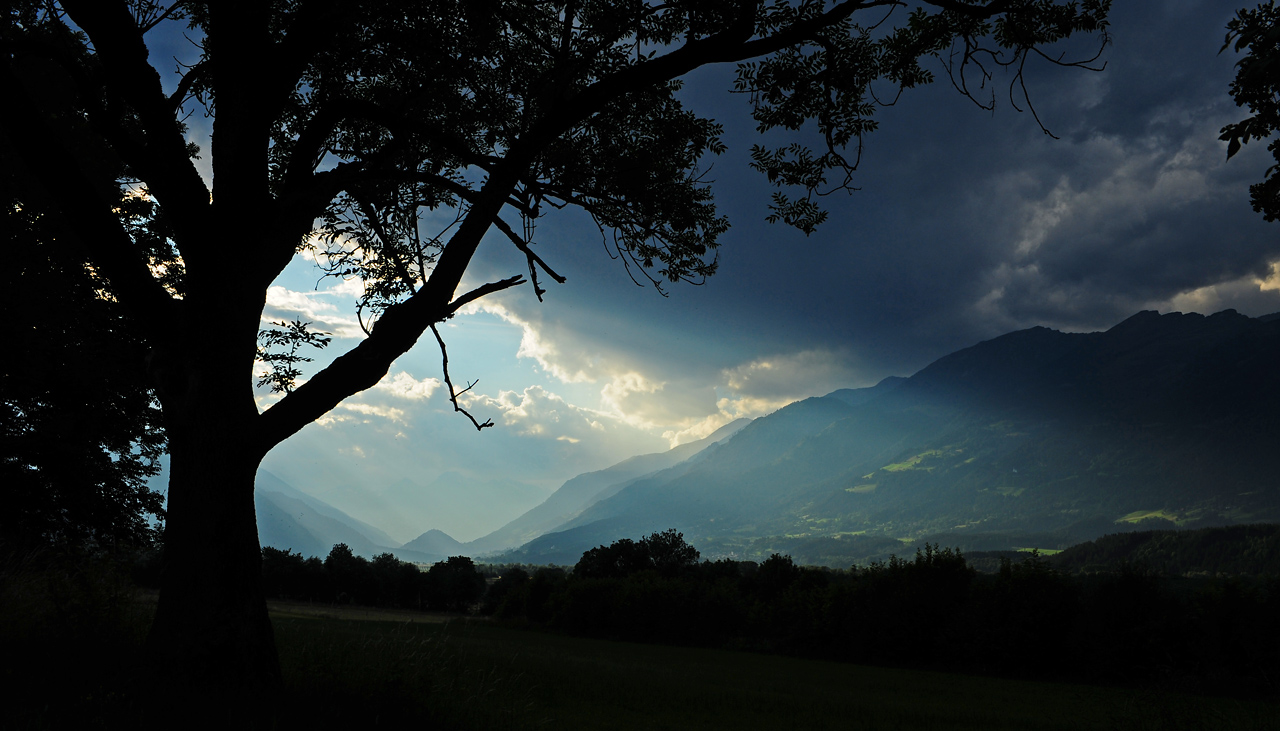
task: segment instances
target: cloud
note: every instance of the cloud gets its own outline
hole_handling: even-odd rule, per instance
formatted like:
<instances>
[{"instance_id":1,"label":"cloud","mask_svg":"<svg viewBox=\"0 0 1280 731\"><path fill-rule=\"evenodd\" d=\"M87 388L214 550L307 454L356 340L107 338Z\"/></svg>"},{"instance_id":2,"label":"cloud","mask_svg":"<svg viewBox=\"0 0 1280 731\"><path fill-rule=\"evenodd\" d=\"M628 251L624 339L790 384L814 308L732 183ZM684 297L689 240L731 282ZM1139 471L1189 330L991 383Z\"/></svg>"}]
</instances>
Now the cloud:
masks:
<instances>
[{"instance_id":1,"label":"cloud","mask_svg":"<svg viewBox=\"0 0 1280 731\"><path fill-rule=\"evenodd\" d=\"M740 397L750 397L793 400L812 394L816 391L826 392L851 385L863 379L851 362L853 358L849 353L826 349L812 349L789 354L780 354L756 359L723 372L725 386Z\"/></svg>"},{"instance_id":2,"label":"cloud","mask_svg":"<svg viewBox=\"0 0 1280 731\"><path fill-rule=\"evenodd\" d=\"M980 274L968 316L999 332L1039 323L1073 329L1092 329L1119 320L1151 302L1181 302L1212 307L1212 297L1189 294L1243 280L1249 288L1280 250L1278 243L1250 235L1259 228L1247 219L1247 182L1240 179L1239 169L1226 163L1223 148L1210 131L1218 126L1197 118L1203 128L1178 140L1169 140L1167 131L1129 138L1097 134L1074 145L1074 156L1087 161L1061 174L1051 186L1036 183L1030 170L1011 171L995 184L995 198L1004 210L1003 223L992 232L995 256Z\"/></svg>"},{"instance_id":3,"label":"cloud","mask_svg":"<svg viewBox=\"0 0 1280 731\"><path fill-rule=\"evenodd\" d=\"M518 392L512 391L502 391L495 397L471 393L466 394L460 398L471 413L482 420L484 410L500 411L502 423L523 436L542 437L576 444L584 438L589 438L590 434L601 415L596 412L569 404L564 398L535 384Z\"/></svg>"},{"instance_id":4,"label":"cloud","mask_svg":"<svg viewBox=\"0 0 1280 731\"><path fill-rule=\"evenodd\" d=\"M339 404L337 408L367 416L372 416L403 424L407 423L405 411L398 408L358 402L345 401Z\"/></svg>"},{"instance_id":5,"label":"cloud","mask_svg":"<svg viewBox=\"0 0 1280 731\"><path fill-rule=\"evenodd\" d=\"M326 332L339 339L363 339L366 335L354 316L340 314L337 304L324 300L339 293L338 289L303 292L288 289L282 286L273 286L268 289L263 316L264 323L271 322L299 320L310 322L312 331Z\"/></svg>"},{"instance_id":6,"label":"cloud","mask_svg":"<svg viewBox=\"0 0 1280 731\"><path fill-rule=\"evenodd\" d=\"M428 398L442 385L442 381L433 377L417 380L405 371L399 371L392 378L384 377L374 388L380 391L398 398L410 400L423 400Z\"/></svg>"},{"instance_id":7,"label":"cloud","mask_svg":"<svg viewBox=\"0 0 1280 731\"><path fill-rule=\"evenodd\" d=\"M795 401L814 396L824 395L840 388L870 385L869 381L855 365L856 360L850 353L836 350L811 349L797 352L757 358L734 367L723 369L714 389L722 394L714 400L713 408L703 410L695 416L690 416L668 423L663 435L673 446L706 437L720 427L738 418L754 418L771 413Z\"/></svg>"},{"instance_id":8,"label":"cloud","mask_svg":"<svg viewBox=\"0 0 1280 731\"><path fill-rule=\"evenodd\" d=\"M1232 309L1256 315L1280 311L1280 262L1271 262L1265 274L1261 276L1253 274L1183 292L1167 300L1151 303L1150 307L1158 310L1209 313Z\"/></svg>"},{"instance_id":9,"label":"cloud","mask_svg":"<svg viewBox=\"0 0 1280 731\"><path fill-rule=\"evenodd\" d=\"M533 323L519 316L502 304L495 301L481 300L462 308L459 314L465 315L481 312L493 315L521 329L521 340L516 354L517 358L530 358L537 362L542 370L563 383L575 383L596 381L596 376L589 374L582 363L571 363L554 343L544 337Z\"/></svg>"}]
</instances>

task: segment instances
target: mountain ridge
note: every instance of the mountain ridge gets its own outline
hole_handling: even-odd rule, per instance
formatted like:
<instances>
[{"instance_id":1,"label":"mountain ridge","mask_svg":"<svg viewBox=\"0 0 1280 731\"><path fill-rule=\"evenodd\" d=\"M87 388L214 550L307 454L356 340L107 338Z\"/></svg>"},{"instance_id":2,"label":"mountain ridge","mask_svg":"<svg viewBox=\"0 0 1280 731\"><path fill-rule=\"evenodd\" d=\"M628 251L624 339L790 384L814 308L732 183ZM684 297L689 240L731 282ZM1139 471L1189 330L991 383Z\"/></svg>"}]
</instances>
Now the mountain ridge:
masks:
<instances>
[{"instance_id":1,"label":"mountain ridge","mask_svg":"<svg viewBox=\"0 0 1280 731\"><path fill-rule=\"evenodd\" d=\"M804 540L851 545L847 560L871 558L857 553L875 535L915 543L942 536L989 548L1014 547L1027 540L1085 540L1154 519L1171 525L1202 526L1272 519L1280 515L1280 501L1271 476L1280 470L1279 386L1270 365L1280 359L1280 319L1254 319L1229 310L1211 315L1143 312L1097 333L1064 333L1041 327L1012 332L940 358L906 380L799 401L758 419L676 476L640 479L588 508L572 521L508 554L508 558L536 562L553 547L560 558L610 541L676 526L708 556L758 556L762 545Z\"/></svg>"},{"instance_id":2,"label":"mountain ridge","mask_svg":"<svg viewBox=\"0 0 1280 731\"><path fill-rule=\"evenodd\" d=\"M750 423L748 419L738 419L721 427L703 439L677 446L665 452L633 456L604 469L577 475L566 482L542 502L493 532L463 545L470 555L477 555L518 546L573 518L615 486L620 487L630 481L689 459L708 447L736 433Z\"/></svg>"}]
</instances>

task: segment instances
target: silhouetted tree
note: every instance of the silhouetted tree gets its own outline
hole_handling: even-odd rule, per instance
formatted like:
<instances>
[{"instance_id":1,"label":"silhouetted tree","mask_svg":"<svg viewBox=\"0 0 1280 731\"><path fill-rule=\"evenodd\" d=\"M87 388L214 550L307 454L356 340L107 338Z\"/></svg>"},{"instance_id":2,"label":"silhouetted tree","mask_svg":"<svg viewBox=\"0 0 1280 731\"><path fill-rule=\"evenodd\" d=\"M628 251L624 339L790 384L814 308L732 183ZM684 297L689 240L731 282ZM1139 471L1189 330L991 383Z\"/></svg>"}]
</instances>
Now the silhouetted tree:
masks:
<instances>
[{"instance_id":1,"label":"silhouetted tree","mask_svg":"<svg viewBox=\"0 0 1280 731\"><path fill-rule=\"evenodd\" d=\"M646 548L651 566L664 575L671 576L685 569L697 566L700 555L699 551L684 540L683 534L672 528L665 531L653 533L640 541Z\"/></svg>"},{"instance_id":2,"label":"silhouetted tree","mask_svg":"<svg viewBox=\"0 0 1280 731\"><path fill-rule=\"evenodd\" d=\"M433 565L426 573L426 592L433 607L450 611L464 611L480 600L484 593L486 585L484 578L469 557L455 556Z\"/></svg>"},{"instance_id":3,"label":"silhouetted tree","mask_svg":"<svg viewBox=\"0 0 1280 731\"><path fill-rule=\"evenodd\" d=\"M1280 128L1280 10L1273 1L1260 4L1252 10L1242 8L1228 24L1223 51L1234 46L1235 52L1248 51L1237 64L1237 74L1230 86L1230 92L1238 106L1246 106L1253 115L1224 127L1220 139L1228 142L1228 159L1235 155L1246 142L1271 138ZM1280 214L1280 137L1271 141L1268 147L1277 163L1267 170L1264 181L1250 186L1253 208L1264 215L1266 221L1276 221Z\"/></svg>"},{"instance_id":4,"label":"silhouetted tree","mask_svg":"<svg viewBox=\"0 0 1280 731\"><path fill-rule=\"evenodd\" d=\"M340 603L367 603L372 601L372 573L367 559L357 555L344 543L335 544L323 562L330 585L329 600Z\"/></svg>"},{"instance_id":5,"label":"silhouetted tree","mask_svg":"<svg viewBox=\"0 0 1280 731\"><path fill-rule=\"evenodd\" d=\"M501 610L509 597L517 593L530 579L528 572L519 567L513 567L503 572L496 582L490 585L484 596L481 613L491 615Z\"/></svg>"},{"instance_id":6,"label":"silhouetted tree","mask_svg":"<svg viewBox=\"0 0 1280 731\"><path fill-rule=\"evenodd\" d=\"M752 592L767 601L773 599L786 590L801 577L801 569L795 565L790 556L783 556L775 553L760 564L758 568L749 578L748 585Z\"/></svg>"},{"instance_id":7,"label":"silhouetted tree","mask_svg":"<svg viewBox=\"0 0 1280 731\"><path fill-rule=\"evenodd\" d=\"M617 540L608 546L599 546L585 552L573 569L573 576L583 578L618 578L652 567L644 544L625 538Z\"/></svg>"},{"instance_id":8,"label":"silhouetted tree","mask_svg":"<svg viewBox=\"0 0 1280 731\"><path fill-rule=\"evenodd\" d=\"M849 185L863 136L874 129L874 100L933 80L920 59L941 58L961 89L982 88L997 65L1011 68L1017 79L1037 48L1080 31L1105 33L1107 0L932 1L886 25L889 0L714 0L697 2L469 0L232 0L163 4L149 0L17 0L6 4L0 36L0 145L13 153L40 213L59 223L59 241L83 254L127 312L146 323L147 370L163 410L171 457L163 586L149 642L166 681L205 695L251 700L282 686L261 586L253 497L255 470L269 450L352 395L375 385L425 332L479 298L524 282L518 275L457 292L480 241L491 228L526 257L531 288L541 298L540 274L563 281L530 245L536 219L566 205L590 214L633 276L655 283L699 280L715 271L715 250L729 223L714 209L704 156L724 152L720 126L685 109L677 97L681 76L712 63L739 63L735 91L745 94L760 130L811 128L821 147L752 148L752 165L778 187L768 217L811 232L825 217L814 197ZM369 337L295 388L287 373L273 383L286 395L261 414L251 392L266 290L302 247L324 253L332 274L365 280L360 315ZM164 93L144 35L185 21L201 52L171 95ZM154 203L178 257L159 257L143 243L119 204L124 187ZM201 179L181 121L194 112L212 117L211 181ZM85 150L101 150L120 166L93 165ZM424 230L424 220L451 222L441 231ZM304 331L284 330L279 338L307 340Z\"/></svg>"},{"instance_id":9,"label":"silhouetted tree","mask_svg":"<svg viewBox=\"0 0 1280 731\"><path fill-rule=\"evenodd\" d=\"M165 442L160 417L144 374L145 349L137 323L113 297L105 282L78 253L63 245L47 218L21 196L20 185L0 150L0 199L5 207L0 233L6 264L0 271L0 314L8 325L0 353L0 482L5 509L0 510L0 542L10 551L52 544L75 546L152 543L153 533L148 521L163 516L163 497L149 488L146 479L156 473ZM122 201L121 205L138 212L138 201Z\"/></svg>"},{"instance_id":10,"label":"silhouetted tree","mask_svg":"<svg viewBox=\"0 0 1280 731\"><path fill-rule=\"evenodd\" d=\"M607 546L600 546L585 552L573 570L574 577L582 578L621 578L644 570L656 570L665 575L671 576L682 569L698 565L699 552L684 541L683 534L673 529L661 532L656 532L637 541L626 538L620 539Z\"/></svg>"}]
</instances>

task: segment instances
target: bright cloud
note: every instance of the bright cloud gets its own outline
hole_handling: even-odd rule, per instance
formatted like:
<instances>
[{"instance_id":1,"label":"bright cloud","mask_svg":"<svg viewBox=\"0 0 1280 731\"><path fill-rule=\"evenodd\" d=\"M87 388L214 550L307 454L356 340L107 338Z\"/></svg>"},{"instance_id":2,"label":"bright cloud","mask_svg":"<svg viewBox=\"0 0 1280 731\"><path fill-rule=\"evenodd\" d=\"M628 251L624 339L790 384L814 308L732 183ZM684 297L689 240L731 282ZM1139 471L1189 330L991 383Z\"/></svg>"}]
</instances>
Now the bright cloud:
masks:
<instances>
[{"instance_id":1,"label":"bright cloud","mask_svg":"<svg viewBox=\"0 0 1280 731\"><path fill-rule=\"evenodd\" d=\"M347 402L340 403L338 408L367 416L377 417L403 424L406 423L406 414L404 410L397 408L358 402Z\"/></svg>"},{"instance_id":2,"label":"bright cloud","mask_svg":"<svg viewBox=\"0 0 1280 731\"><path fill-rule=\"evenodd\" d=\"M1230 308L1253 313L1267 313L1280 311L1280 262L1272 262L1264 276L1253 274L1183 292L1166 301L1151 303L1151 307L1161 310L1208 313L1216 312Z\"/></svg>"},{"instance_id":3,"label":"bright cloud","mask_svg":"<svg viewBox=\"0 0 1280 731\"><path fill-rule=\"evenodd\" d=\"M819 392L823 393L849 386L862 380L854 364L854 356L845 352L815 349L766 357L754 360L723 372L724 383L738 401L742 401L744 410L739 416L755 409L754 402L770 403L782 400L786 403Z\"/></svg>"},{"instance_id":4,"label":"bright cloud","mask_svg":"<svg viewBox=\"0 0 1280 731\"><path fill-rule=\"evenodd\" d=\"M399 398L411 400L423 400L429 398L442 384L441 380L431 377L420 380L415 379L405 371L400 371L390 378L384 378L374 387L378 390Z\"/></svg>"},{"instance_id":5,"label":"bright cloud","mask_svg":"<svg viewBox=\"0 0 1280 731\"><path fill-rule=\"evenodd\" d=\"M354 316L340 314L338 305L325 299L338 293L336 289L307 292L294 291L281 286L273 286L268 289L263 318L265 322L300 320L312 323L311 330L329 333L338 338L362 339L365 335L357 320Z\"/></svg>"},{"instance_id":6,"label":"bright cloud","mask_svg":"<svg viewBox=\"0 0 1280 731\"><path fill-rule=\"evenodd\" d=\"M493 315L521 329L521 341L516 355L520 358L529 358L535 360L541 369L563 383L591 382L597 380L580 366L570 365L557 346L543 337L533 324L517 315L500 303L482 300L471 304L461 310L459 314L471 314L482 312Z\"/></svg>"},{"instance_id":7,"label":"bright cloud","mask_svg":"<svg viewBox=\"0 0 1280 731\"><path fill-rule=\"evenodd\" d=\"M550 436L557 439L563 436L571 436L576 440L582 439L577 435L589 432L596 414L568 403L562 397L539 386L531 386L518 393L514 391L501 391L497 397L468 393L459 400L466 401L467 409L478 416L486 409L499 411L504 424L516 429L519 434L530 436Z\"/></svg>"}]
</instances>

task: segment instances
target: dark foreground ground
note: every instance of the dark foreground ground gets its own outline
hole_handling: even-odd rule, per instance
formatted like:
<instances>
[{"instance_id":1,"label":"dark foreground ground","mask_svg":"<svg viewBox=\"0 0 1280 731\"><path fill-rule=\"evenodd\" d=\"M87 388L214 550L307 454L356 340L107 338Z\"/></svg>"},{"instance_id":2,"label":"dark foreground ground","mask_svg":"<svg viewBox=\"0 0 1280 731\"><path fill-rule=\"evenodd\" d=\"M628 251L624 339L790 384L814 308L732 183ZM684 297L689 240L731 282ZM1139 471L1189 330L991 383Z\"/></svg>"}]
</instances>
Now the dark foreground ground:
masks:
<instances>
[{"instance_id":1,"label":"dark foreground ground","mask_svg":"<svg viewBox=\"0 0 1280 731\"><path fill-rule=\"evenodd\" d=\"M1151 687L1120 689L978 677L913 670L876 668L740 652L645 645L578 638L497 626L487 622L413 613L418 622L378 610L278 604L272 608L288 692L277 726L287 729L370 728L523 729L979 729L1280 729L1280 716L1274 703L1203 697ZM85 617L56 636L35 636L56 623L33 624L23 638L6 637L3 685L15 701L6 705L0 728L101 728L129 726L146 700L146 689L132 686L125 668L136 655L150 608L143 601L119 608L111 622L92 628Z\"/></svg>"}]
</instances>

